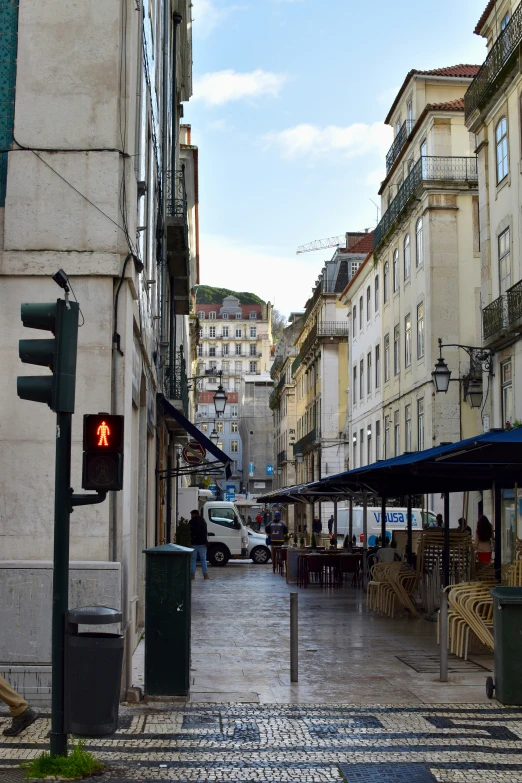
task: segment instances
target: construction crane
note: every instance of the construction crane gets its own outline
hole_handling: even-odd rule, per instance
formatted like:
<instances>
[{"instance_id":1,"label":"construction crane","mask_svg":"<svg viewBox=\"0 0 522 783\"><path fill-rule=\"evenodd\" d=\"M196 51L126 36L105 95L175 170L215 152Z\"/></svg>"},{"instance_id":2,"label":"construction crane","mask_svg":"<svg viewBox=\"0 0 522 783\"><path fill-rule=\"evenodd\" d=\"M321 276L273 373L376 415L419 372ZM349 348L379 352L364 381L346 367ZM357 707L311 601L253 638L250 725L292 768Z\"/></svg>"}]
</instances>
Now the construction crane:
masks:
<instances>
[{"instance_id":1,"label":"construction crane","mask_svg":"<svg viewBox=\"0 0 522 783\"><path fill-rule=\"evenodd\" d=\"M346 247L346 236L344 233L343 235L317 240L304 245L299 246L296 252L298 254L336 247Z\"/></svg>"}]
</instances>

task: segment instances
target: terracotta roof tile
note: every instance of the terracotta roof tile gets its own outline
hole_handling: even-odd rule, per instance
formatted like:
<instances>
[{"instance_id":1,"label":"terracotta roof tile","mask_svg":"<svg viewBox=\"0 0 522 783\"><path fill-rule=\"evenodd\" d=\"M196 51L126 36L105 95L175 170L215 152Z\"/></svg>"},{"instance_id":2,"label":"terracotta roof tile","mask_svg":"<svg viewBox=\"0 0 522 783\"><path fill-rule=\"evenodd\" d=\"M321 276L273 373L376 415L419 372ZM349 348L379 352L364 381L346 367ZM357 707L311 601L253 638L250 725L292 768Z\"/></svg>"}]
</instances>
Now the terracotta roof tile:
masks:
<instances>
[{"instance_id":1,"label":"terracotta roof tile","mask_svg":"<svg viewBox=\"0 0 522 783\"><path fill-rule=\"evenodd\" d=\"M489 0L489 1L474 30L474 34L480 35L487 18L493 9L495 5L495 0Z\"/></svg>"},{"instance_id":2,"label":"terracotta roof tile","mask_svg":"<svg viewBox=\"0 0 522 783\"><path fill-rule=\"evenodd\" d=\"M354 245L348 252L351 253L362 253L366 254L370 252L373 248L373 232L368 232L365 236Z\"/></svg>"},{"instance_id":3,"label":"terracotta roof tile","mask_svg":"<svg viewBox=\"0 0 522 783\"><path fill-rule=\"evenodd\" d=\"M464 98L460 98L451 101L439 103L429 104L425 107L427 111L464 111Z\"/></svg>"},{"instance_id":4,"label":"terracotta roof tile","mask_svg":"<svg viewBox=\"0 0 522 783\"><path fill-rule=\"evenodd\" d=\"M406 77L391 107L385 120L385 124L389 123L392 114L399 102L401 97L412 77L416 75L427 76L436 76L462 78L474 78L481 66L468 64L459 64L452 66L430 70L420 70L414 69L409 72Z\"/></svg>"}]
</instances>

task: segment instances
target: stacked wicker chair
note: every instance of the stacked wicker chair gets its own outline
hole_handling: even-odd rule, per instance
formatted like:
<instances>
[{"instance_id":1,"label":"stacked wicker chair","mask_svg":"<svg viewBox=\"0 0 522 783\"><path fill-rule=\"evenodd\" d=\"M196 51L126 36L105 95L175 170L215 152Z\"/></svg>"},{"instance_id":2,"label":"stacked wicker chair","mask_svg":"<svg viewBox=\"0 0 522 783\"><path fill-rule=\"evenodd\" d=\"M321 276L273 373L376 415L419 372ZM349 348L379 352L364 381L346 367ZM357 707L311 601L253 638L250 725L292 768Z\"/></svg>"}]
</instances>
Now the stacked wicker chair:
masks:
<instances>
[{"instance_id":1,"label":"stacked wicker chair","mask_svg":"<svg viewBox=\"0 0 522 783\"><path fill-rule=\"evenodd\" d=\"M408 610L413 616L418 616L418 611L413 600L413 595L417 582L417 574L401 562L389 564L377 564L372 567L371 574L371 580L368 584L367 597L367 608L379 613L383 613L393 618L398 607Z\"/></svg>"}]
</instances>

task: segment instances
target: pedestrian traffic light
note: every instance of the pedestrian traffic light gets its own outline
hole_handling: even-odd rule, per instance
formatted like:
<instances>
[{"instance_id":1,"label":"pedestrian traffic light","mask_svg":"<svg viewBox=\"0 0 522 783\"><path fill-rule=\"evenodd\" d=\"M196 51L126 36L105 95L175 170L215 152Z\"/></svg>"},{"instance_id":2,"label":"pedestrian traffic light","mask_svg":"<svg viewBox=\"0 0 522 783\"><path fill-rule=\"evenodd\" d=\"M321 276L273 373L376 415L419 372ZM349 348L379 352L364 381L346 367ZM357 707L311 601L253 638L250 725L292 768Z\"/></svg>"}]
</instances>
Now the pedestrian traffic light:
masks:
<instances>
[{"instance_id":1,"label":"pedestrian traffic light","mask_svg":"<svg viewBox=\"0 0 522 783\"><path fill-rule=\"evenodd\" d=\"M55 412L74 413L78 323L79 305L75 302L67 302L59 298L56 302L46 303L25 303L21 305L21 317L24 327L51 331L54 335L54 339L26 340L19 340L19 357L25 363L46 366L52 371L52 376L18 376L17 381L17 394L22 399L45 403Z\"/></svg>"},{"instance_id":2,"label":"pedestrian traffic light","mask_svg":"<svg viewBox=\"0 0 522 783\"><path fill-rule=\"evenodd\" d=\"M111 490L121 490L123 485L123 460L124 416L99 413L101 414L84 414L83 447L83 463L82 488L104 492Z\"/></svg>"}]
</instances>

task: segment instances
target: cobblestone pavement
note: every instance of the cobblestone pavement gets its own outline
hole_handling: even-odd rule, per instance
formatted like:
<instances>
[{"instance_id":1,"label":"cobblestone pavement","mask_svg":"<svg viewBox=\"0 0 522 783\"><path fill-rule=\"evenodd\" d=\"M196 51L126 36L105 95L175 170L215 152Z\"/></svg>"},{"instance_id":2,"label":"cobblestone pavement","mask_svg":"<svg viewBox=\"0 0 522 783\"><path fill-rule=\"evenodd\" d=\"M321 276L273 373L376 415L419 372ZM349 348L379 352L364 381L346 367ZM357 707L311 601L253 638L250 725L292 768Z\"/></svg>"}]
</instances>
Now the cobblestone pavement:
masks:
<instances>
[{"instance_id":1,"label":"cobblestone pavement","mask_svg":"<svg viewBox=\"0 0 522 783\"><path fill-rule=\"evenodd\" d=\"M232 704L208 705L186 705L175 708L158 709L142 706L122 710L119 733L105 740L87 740L85 745L110 766L99 781L171 781L231 783L357 783L413 783L417 781L511 783L522 781L522 711L491 704L410 706L290 705ZM48 745L49 715L44 715L21 737L0 741L0 775L23 761L35 757ZM0 718L1 729L8 720L5 712Z\"/></svg>"}]
</instances>

